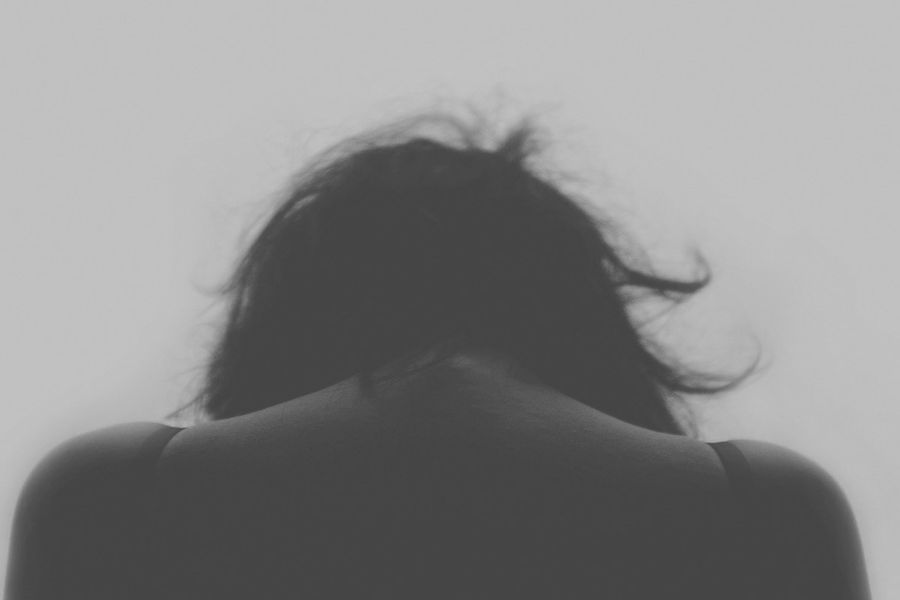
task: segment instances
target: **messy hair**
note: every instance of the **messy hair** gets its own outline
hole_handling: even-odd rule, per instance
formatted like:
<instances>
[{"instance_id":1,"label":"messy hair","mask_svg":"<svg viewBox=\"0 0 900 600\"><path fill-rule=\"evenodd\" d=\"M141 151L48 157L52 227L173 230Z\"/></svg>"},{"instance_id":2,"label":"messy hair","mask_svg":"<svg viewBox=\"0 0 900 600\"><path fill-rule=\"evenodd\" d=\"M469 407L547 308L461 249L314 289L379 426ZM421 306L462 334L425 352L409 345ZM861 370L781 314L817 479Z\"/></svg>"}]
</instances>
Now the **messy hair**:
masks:
<instances>
[{"instance_id":1,"label":"messy hair","mask_svg":"<svg viewBox=\"0 0 900 600\"><path fill-rule=\"evenodd\" d=\"M624 234L592 204L564 192L560 183L537 171L535 163L544 146L532 118L521 119L493 144L485 143L486 123L441 113L425 113L349 138L320 154L303 169L248 247L220 293L227 304L226 319L207 363L201 388L188 404L213 420L242 415L316 391L356 374L368 382L378 367L437 348L445 355L462 346L490 347L510 355L546 385L616 418L654 431L698 436L682 395L711 394L735 387L754 367L731 376L689 368L640 329L629 315L628 304L649 295L672 305L683 301L710 283L709 265L697 254L698 276L687 279L664 277L612 242Z\"/></svg>"}]
</instances>

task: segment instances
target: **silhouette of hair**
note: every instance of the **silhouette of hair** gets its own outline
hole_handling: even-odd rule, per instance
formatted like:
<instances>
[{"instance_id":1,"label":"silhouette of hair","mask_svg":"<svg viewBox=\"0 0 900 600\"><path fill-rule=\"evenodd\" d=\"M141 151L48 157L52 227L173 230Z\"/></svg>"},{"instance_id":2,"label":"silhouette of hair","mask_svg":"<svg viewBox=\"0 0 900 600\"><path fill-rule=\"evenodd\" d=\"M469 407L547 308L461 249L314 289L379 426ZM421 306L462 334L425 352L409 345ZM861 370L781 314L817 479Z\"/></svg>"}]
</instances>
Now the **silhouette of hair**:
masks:
<instances>
[{"instance_id":1,"label":"silhouette of hair","mask_svg":"<svg viewBox=\"0 0 900 600\"><path fill-rule=\"evenodd\" d=\"M323 152L298 174L288 193L254 239L220 293L228 301L227 319L208 361L202 387L182 410L191 406L213 420L245 414L316 391L356 374L365 382L383 365L438 349L438 360L462 346L487 347L507 353L548 386L619 419L656 431L697 436L693 423L678 421L672 404L684 394L709 394L735 387L754 367L732 377L687 369L641 333L629 317L627 303L648 294L675 305L709 283L709 265L697 254L702 275L690 280L667 278L633 265L609 241L621 233L585 203L577 200L529 166L542 146L531 118L523 118L491 149L481 142L487 126L443 113L425 113L349 139ZM424 135L425 126L438 126L444 136Z\"/></svg>"}]
</instances>

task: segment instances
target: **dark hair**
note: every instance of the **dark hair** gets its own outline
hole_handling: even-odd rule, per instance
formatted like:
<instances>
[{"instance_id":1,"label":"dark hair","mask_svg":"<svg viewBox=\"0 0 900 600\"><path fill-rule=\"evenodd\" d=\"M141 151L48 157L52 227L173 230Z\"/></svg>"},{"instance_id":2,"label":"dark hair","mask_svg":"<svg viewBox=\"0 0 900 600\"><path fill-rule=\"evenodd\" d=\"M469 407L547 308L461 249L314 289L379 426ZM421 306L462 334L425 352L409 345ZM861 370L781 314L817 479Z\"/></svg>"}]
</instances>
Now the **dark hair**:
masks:
<instances>
[{"instance_id":1,"label":"dark hair","mask_svg":"<svg viewBox=\"0 0 900 600\"><path fill-rule=\"evenodd\" d=\"M708 394L732 388L754 368L732 377L692 371L665 354L656 342L642 336L626 310L636 297L649 295L675 304L704 287L710 280L708 264L697 256L702 275L690 280L666 278L630 263L609 239L622 233L529 166L541 145L531 118L521 119L492 150L479 141L487 127L442 113L427 113L349 139L324 152L305 169L252 242L220 293L228 300L227 320L208 363L202 388L183 410L191 405L213 420L245 414L321 389L356 374L369 381L375 368L429 350L470 345L504 351L551 388L627 422L661 432L697 436L693 422L678 422L673 408L681 393ZM436 126L455 140L422 134L424 126Z\"/></svg>"}]
</instances>

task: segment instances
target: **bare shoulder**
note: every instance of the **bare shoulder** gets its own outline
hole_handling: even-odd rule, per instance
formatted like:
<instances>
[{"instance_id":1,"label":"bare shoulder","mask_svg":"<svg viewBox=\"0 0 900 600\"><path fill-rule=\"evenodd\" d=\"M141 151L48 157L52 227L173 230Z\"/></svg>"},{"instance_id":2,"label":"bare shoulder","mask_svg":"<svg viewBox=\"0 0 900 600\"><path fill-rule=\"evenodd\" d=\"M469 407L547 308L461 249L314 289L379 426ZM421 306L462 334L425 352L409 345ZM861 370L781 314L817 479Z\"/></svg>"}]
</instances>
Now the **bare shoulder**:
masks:
<instances>
[{"instance_id":1,"label":"bare shoulder","mask_svg":"<svg viewBox=\"0 0 900 600\"><path fill-rule=\"evenodd\" d=\"M47 452L32 471L28 485L38 481L47 483L58 478L60 483L97 473L98 468L113 468L118 465L126 465L139 457L146 443L161 432L175 429L166 425L150 422L134 422L113 425L83 433L72 437L59 443Z\"/></svg>"},{"instance_id":2,"label":"bare shoulder","mask_svg":"<svg viewBox=\"0 0 900 600\"><path fill-rule=\"evenodd\" d=\"M789 589L795 598L839 598L849 600L864 600L870 598L863 550L855 516L846 492L834 476L819 462L802 453L778 444L758 440L740 439L731 441L742 453L749 463L753 484L754 527L759 542L758 551L769 559L771 577L785 594Z\"/></svg>"},{"instance_id":3,"label":"bare shoulder","mask_svg":"<svg viewBox=\"0 0 900 600\"><path fill-rule=\"evenodd\" d=\"M778 444L759 440L741 439L731 441L743 453L749 464L758 501L762 506L775 507L784 511L786 516L796 516L800 514L813 519L823 527L830 529L833 534L845 536L855 534L856 523L850 503L844 488L822 464L802 453Z\"/></svg>"},{"instance_id":4,"label":"bare shoulder","mask_svg":"<svg viewBox=\"0 0 900 600\"><path fill-rule=\"evenodd\" d=\"M113 425L76 435L57 444L46 453L31 470L19 495L17 506L17 521L41 520L57 512L65 511L77 504L100 498L104 494L120 497L134 481L139 460L157 436L176 429L162 424L149 422L135 422Z\"/></svg>"},{"instance_id":5,"label":"bare shoulder","mask_svg":"<svg viewBox=\"0 0 900 600\"><path fill-rule=\"evenodd\" d=\"M178 429L157 423L137 422L110 426L77 435L58 444L45 454L28 476L16 504L7 570L6 598L115 597L114 588L121 598L126 579L137 576L136 565L140 565L142 527L141 498L145 476L140 467L141 454L160 436Z\"/></svg>"},{"instance_id":6,"label":"bare shoulder","mask_svg":"<svg viewBox=\"0 0 900 600\"><path fill-rule=\"evenodd\" d=\"M819 462L802 453L782 445L760 440L740 439L731 441L743 454L750 465L757 491L764 496L775 496L783 499L790 496L814 503L820 507L835 510L849 508L844 490L832 474Z\"/></svg>"}]
</instances>

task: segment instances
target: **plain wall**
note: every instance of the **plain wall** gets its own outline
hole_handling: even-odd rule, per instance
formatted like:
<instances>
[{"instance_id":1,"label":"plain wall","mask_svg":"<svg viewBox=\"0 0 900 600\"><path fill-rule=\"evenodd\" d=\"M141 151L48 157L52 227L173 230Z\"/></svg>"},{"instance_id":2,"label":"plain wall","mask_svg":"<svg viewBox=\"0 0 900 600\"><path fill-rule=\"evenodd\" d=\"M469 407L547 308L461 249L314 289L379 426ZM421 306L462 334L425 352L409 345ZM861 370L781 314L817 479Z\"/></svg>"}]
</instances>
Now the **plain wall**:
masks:
<instances>
[{"instance_id":1,"label":"plain wall","mask_svg":"<svg viewBox=\"0 0 900 600\"><path fill-rule=\"evenodd\" d=\"M892 507L900 492L896 442L900 282L893 260L899 255L900 63L896 3L863 1L528 2L200 1L184 3L8 0L0 11L0 54L4 63L0 113L0 264L5 282L0 313L3 395L0 446L0 562L3 566L13 505L26 475L48 448L77 433L124 421L159 420L191 390L216 314L202 288L219 282L235 255L239 235L314 150L393 116L458 100L500 107L503 121L532 110L558 143L550 149L560 166L585 177L592 197L641 233L651 252L679 269L691 243L703 251L714 269L715 282L674 318L670 331L701 359L742 358L750 333L760 338L770 366L740 391L703 402L708 440L749 437L785 444L820 462L842 483L857 513L876 599L900 589L900 520Z\"/></svg>"}]
</instances>

